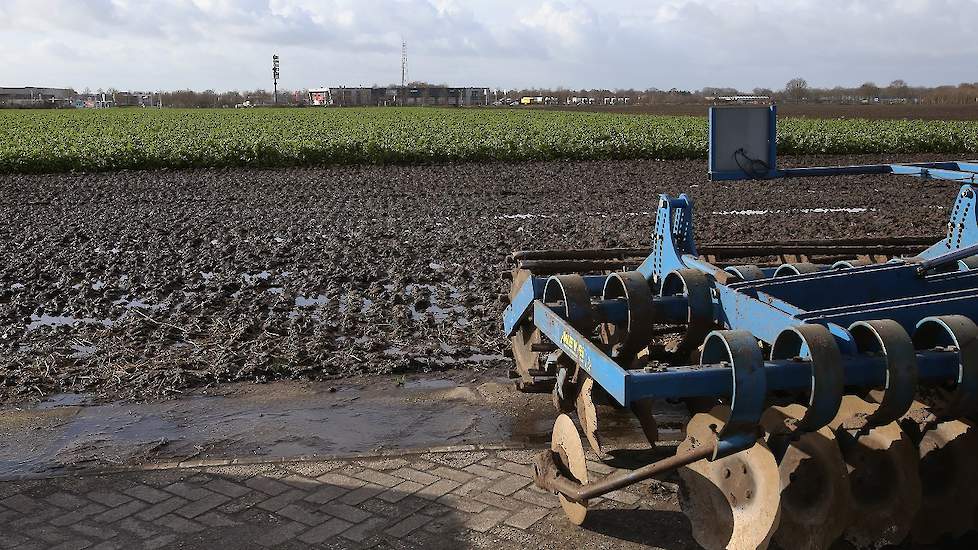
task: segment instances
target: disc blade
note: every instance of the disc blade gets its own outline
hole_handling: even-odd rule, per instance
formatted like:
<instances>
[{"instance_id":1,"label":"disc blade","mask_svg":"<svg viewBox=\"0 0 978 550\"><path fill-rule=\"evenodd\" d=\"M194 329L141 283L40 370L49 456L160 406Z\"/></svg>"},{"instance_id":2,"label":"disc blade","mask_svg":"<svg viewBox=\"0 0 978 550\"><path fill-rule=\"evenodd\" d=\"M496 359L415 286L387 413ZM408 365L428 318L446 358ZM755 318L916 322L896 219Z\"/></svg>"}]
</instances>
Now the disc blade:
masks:
<instances>
[{"instance_id":1,"label":"disc blade","mask_svg":"<svg viewBox=\"0 0 978 550\"><path fill-rule=\"evenodd\" d=\"M920 460L920 478L922 489L922 503L912 527L913 542L921 544L934 544L947 537L956 538L963 535L972 528L974 517L973 511L978 505L978 493L974 489L978 482L978 471L975 467L975 459L978 455L978 431L969 421L953 420L940 423L924 432L918 445Z\"/></svg>"},{"instance_id":2,"label":"disc blade","mask_svg":"<svg viewBox=\"0 0 978 550\"><path fill-rule=\"evenodd\" d=\"M582 442L575 425L569 416L562 414L557 417L552 434L551 450L558 454L563 474L583 484L588 482L588 475ZM568 500L563 495L559 495L560 502L565 513L569 520L576 525L580 525L584 522L587 512L586 503L578 503Z\"/></svg>"},{"instance_id":3,"label":"disc blade","mask_svg":"<svg viewBox=\"0 0 978 550\"><path fill-rule=\"evenodd\" d=\"M707 550L726 548L731 549L755 549L767 547L778 524L780 513L780 484L778 467L773 455L762 441L747 450L715 461L701 460L680 469L682 507L690 521L694 539ZM687 436L676 452L685 452L716 439L714 434L722 428L725 419L729 417L729 408L716 406L711 412L696 414L687 425Z\"/></svg>"},{"instance_id":4,"label":"disc blade","mask_svg":"<svg viewBox=\"0 0 978 550\"><path fill-rule=\"evenodd\" d=\"M806 432L775 452L780 455L779 470L781 493L781 512L780 525L774 536L774 542L778 547L805 550L827 549L841 536L848 525L851 497L846 465L833 433L827 427L814 432ZM762 425L775 442L779 435L790 433L794 425L804 417L807 408L801 405L791 405L784 407L772 407L766 411L762 419Z\"/></svg>"},{"instance_id":5,"label":"disc blade","mask_svg":"<svg viewBox=\"0 0 978 550\"><path fill-rule=\"evenodd\" d=\"M598 432L599 426L598 415L594 400L595 381L591 378L587 376L580 385L576 401L576 411L584 433L592 449L600 457L605 457L600 436Z\"/></svg>"},{"instance_id":6,"label":"disc blade","mask_svg":"<svg viewBox=\"0 0 978 550\"><path fill-rule=\"evenodd\" d=\"M851 522L843 536L857 547L878 547L889 544L899 544L908 535L921 502L921 485L918 472L919 462L917 448L896 422L853 433L841 428L846 421L856 416L872 414L877 407L855 396L845 395L838 415L829 425L834 431L848 469L852 495Z\"/></svg>"},{"instance_id":7,"label":"disc blade","mask_svg":"<svg viewBox=\"0 0 978 550\"><path fill-rule=\"evenodd\" d=\"M649 399L638 400L633 401L630 408L637 418L641 426L643 432L650 445L654 447L658 437L658 427L657 422L653 414L653 400Z\"/></svg>"}]
</instances>

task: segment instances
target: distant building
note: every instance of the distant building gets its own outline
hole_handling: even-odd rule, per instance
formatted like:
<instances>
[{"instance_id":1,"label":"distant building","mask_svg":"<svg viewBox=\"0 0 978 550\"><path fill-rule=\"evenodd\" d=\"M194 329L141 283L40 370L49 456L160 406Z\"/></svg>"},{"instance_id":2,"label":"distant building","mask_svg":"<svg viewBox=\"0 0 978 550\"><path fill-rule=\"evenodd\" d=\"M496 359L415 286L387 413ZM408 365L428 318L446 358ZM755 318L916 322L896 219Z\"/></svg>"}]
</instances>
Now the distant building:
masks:
<instances>
[{"instance_id":1,"label":"distant building","mask_svg":"<svg viewBox=\"0 0 978 550\"><path fill-rule=\"evenodd\" d=\"M154 107L159 105L159 100L156 93L150 92L125 91L119 91L112 94L112 98L115 106L120 107Z\"/></svg>"},{"instance_id":2,"label":"distant building","mask_svg":"<svg viewBox=\"0 0 978 550\"><path fill-rule=\"evenodd\" d=\"M337 87L309 89L309 102L313 105L353 106L465 106L487 105L489 101L489 88L430 86L396 86L394 87Z\"/></svg>"},{"instance_id":3,"label":"distant building","mask_svg":"<svg viewBox=\"0 0 978 550\"><path fill-rule=\"evenodd\" d=\"M22 87L18 88L8 87L0 87L0 107L70 107L74 101L75 91L71 89L67 89L32 87Z\"/></svg>"}]
</instances>

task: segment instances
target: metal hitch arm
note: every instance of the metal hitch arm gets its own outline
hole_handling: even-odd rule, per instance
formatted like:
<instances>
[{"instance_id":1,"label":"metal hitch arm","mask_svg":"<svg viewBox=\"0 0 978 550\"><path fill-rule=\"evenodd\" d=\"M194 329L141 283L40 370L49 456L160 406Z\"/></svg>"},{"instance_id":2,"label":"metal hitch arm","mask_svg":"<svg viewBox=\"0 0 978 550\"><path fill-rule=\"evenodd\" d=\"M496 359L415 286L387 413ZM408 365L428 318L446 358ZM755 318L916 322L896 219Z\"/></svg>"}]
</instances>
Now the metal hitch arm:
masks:
<instances>
[{"instance_id":1,"label":"metal hitch arm","mask_svg":"<svg viewBox=\"0 0 978 550\"><path fill-rule=\"evenodd\" d=\"M717 448L715 444L701 446L686 453L674 455L634 470L621 472L607 476L596 482L582 484L566 476L558 463L555 452L548 449L538 454L534 464L534 483L542 489L562 494L569 500L580 503L667 472L671 471L703 459L710 459L714 457Z\"/></svg>"}]
</instances>

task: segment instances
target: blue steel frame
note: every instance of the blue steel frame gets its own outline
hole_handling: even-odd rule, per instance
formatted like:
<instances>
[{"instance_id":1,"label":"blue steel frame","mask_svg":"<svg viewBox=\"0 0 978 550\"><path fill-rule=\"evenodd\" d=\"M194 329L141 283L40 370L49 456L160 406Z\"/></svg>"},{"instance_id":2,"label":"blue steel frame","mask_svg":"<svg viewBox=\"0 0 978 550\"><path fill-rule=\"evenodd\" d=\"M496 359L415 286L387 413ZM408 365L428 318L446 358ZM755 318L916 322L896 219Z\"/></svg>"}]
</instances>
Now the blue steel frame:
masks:
<instances>
[{"instance_id":1,"label":"blue steel frame","mask_svg":"<svg viewBox=\"0 0 978 550\"><path fill-rule=\"evenodd\" d=\"M885 384L888 374L885 358L860 354L849 328L856 322L890 318L910 333L926 318L956 314L978 321L978 269L970 269L978 251L978 193L973 185L978 174L978 162L947 162L922 165L889 165L889 172L917 177L964 181L949 220L947 236L915 257L879 264L774 278L767 269L764 278L744 282L697 256L693 235L693 206L689 197L660 195L652 252L638 268L656 291L670 273L688 268L706 274L711 286L713 324L724 329L747 332L762 343L773 344L782 332L806 324L824 325L835 339L843 358L842 368L846 384L865 387ZM738 372L725 363L672 367L658 371L631 370L615 361L589 334L582 334L542 299L547 278L529 277L518 290L504 314L504 331L509 338L529 322L588 374L622 407L641 399L723 396L755 404L762 401L766 391L810 389L813 370L805 361L773 360L762 362L761 382L737 385ZM956 353L916 352L917 370L920 380L956 380L959 362ZM617 323L627 317L627 305L620 300L599 300L607 275L591 275L583 277L598 318ZM687 321L688 307L684 296L654 296L652 306L659 316L657 322L671 324ZM753 440L741 433L720 438L720 448L725 455L749 446ZM808 168L806 175L869 173L864 167Z\"/></svg>"}]
</instances>

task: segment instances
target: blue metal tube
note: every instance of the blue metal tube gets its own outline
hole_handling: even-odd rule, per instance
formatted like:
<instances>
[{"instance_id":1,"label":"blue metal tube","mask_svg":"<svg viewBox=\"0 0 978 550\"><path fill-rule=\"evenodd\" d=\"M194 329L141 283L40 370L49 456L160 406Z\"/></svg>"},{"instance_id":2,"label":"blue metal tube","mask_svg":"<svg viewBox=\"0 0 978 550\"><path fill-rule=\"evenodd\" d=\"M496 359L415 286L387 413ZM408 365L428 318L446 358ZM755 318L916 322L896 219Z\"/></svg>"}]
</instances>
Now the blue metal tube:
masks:
<instances>
[{"instance_id":1,"label":"blue metal tube","mask_svg":"<svg viewBox=\"0 0 978 550\"><path fill-rule=\"evenodd\" d=\"M732 373L730 368L720 365L672 367L660 372L627 371L626 396L628 401L648 398L673 399L697 397L728 397L732 391ZM765 362L768 391L804 390L811 387L811 369L809 363L802 361L780 360ZM844 356L845 385L866 388L883 386L886 375L886 366L884 357L862 356ZM959 367L958 354L954 352L923 351L916 354L919 379L923 382L937 382L957 379Z\"/></svg>"}]
</instances>

